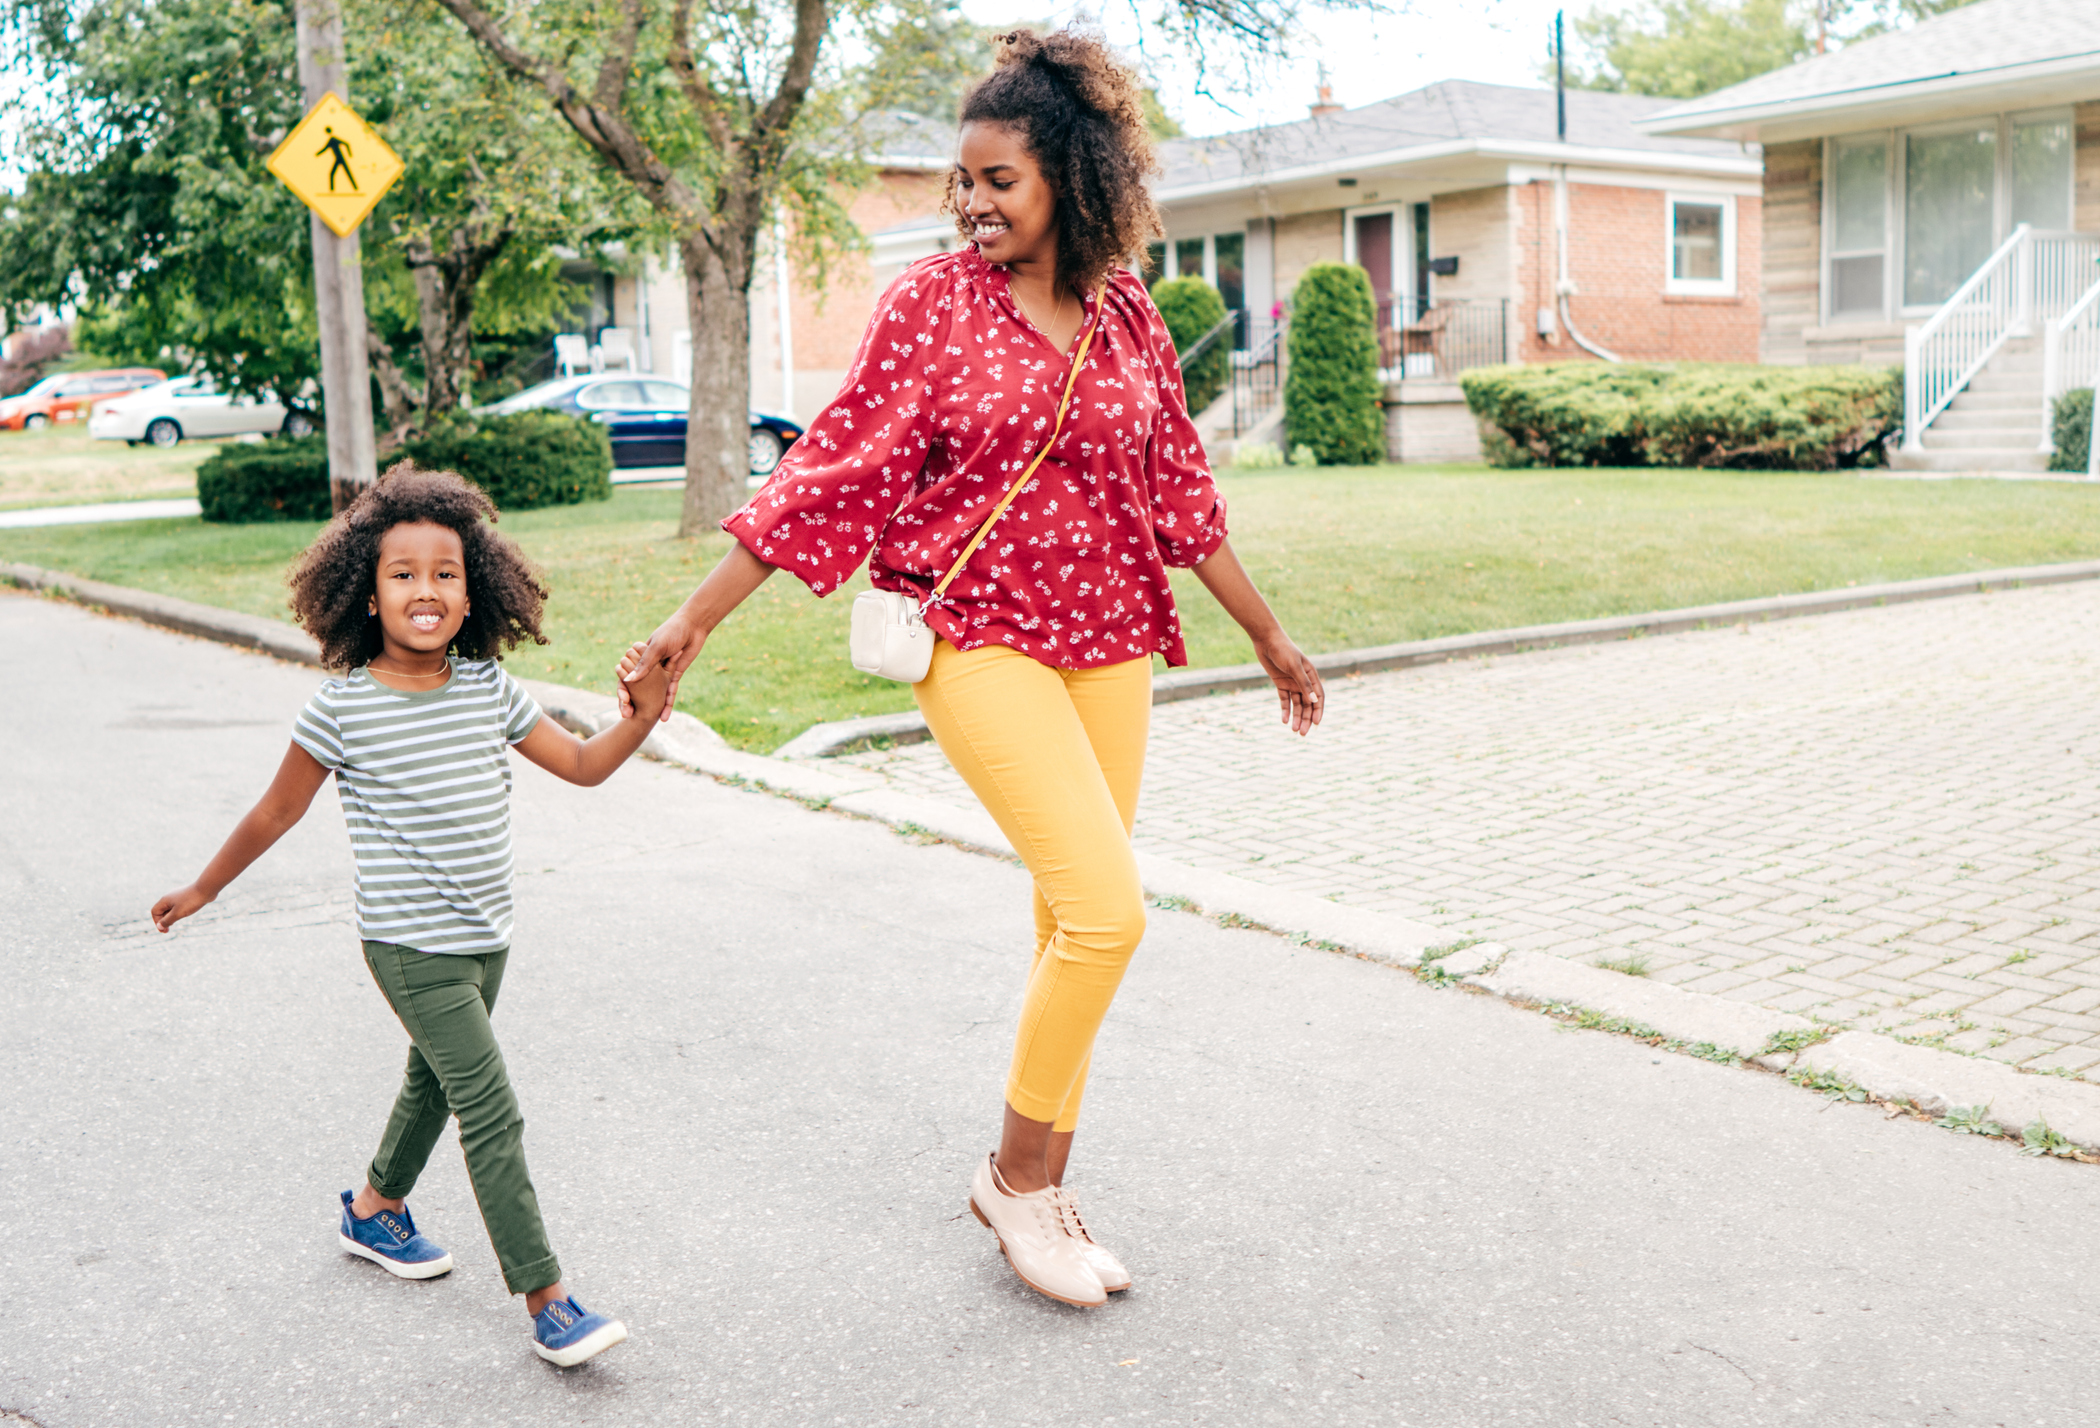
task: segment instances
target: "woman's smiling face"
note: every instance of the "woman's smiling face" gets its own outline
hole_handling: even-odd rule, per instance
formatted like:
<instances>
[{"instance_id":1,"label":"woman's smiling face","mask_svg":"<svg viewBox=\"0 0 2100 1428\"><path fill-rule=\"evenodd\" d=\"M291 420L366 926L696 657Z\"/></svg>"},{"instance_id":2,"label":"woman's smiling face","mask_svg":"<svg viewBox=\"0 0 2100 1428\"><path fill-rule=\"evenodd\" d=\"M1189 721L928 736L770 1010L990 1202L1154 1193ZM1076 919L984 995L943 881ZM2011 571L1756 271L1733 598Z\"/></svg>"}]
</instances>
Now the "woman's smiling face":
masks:
<instances>
[{"instance_id":1,"label":"woman's smiling face","mask_svg":"<svg viewBox=\"0 0 2100 1428\"><path fill-rule=\"evenodd\" d=\"M957 165L957 199L972 228L972 236L982 256L991 263L1038 262L1056 266L1055 192L1018 132L1005 125L979 121L966 124L960 129Z\"/></svg>"}]
</instances>

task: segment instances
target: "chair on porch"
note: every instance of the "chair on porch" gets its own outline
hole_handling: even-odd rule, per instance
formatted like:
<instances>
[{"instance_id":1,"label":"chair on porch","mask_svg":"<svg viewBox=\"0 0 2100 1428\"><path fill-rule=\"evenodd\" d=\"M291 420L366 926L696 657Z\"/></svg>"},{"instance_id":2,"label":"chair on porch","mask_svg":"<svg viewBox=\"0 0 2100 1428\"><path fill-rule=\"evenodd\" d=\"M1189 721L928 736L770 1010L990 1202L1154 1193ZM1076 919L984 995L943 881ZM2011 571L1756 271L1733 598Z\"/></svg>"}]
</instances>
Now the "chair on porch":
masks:
<instances>
[{"instance_id":1,"label":"chair on porch","mask_svg":"<svg viewBox=\"0 0 2100 1428\"><path fill-rule=\"evenodd\" d=\"M594 363L595 370L610 370L618 363L630 372L639 371L632 330L609 327L601 330Z\"/></svg>"},{"instance_id":2,"label":"chair on porch","mask_svg":"<svg viewBox=\"0 0 2100 1428\"><path fill-rule=\"evenodd\" d=\"M590 348L585 335L578 333L555 335L554 342L557 369L560 376L571 376L592 370Z\"/></svg>"},{"instance_id":3,"label":"chair on porch","mask_svg":"<svg viewBox=\"0 0 2100 1428\"><path fill-rule=\"evenodd\" d=\"M1435 376L1444 366L1441 349L1443 338L1453 312L1450 307L1431 307L1416 320L1399 328L1400 360L1398 364L1403 378L1426 378Z\"/></svg>"}]
</instances>

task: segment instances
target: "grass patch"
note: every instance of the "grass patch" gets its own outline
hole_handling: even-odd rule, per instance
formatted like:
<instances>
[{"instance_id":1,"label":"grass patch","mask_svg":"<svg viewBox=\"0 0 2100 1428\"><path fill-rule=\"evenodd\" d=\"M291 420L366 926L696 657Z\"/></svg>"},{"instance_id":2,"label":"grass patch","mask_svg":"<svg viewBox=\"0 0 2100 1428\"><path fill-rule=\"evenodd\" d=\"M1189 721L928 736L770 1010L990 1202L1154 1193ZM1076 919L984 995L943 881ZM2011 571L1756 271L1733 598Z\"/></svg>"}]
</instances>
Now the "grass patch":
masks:
<instances>
[{"instance_id":1,"label":"grass patch","mask_svg":"<svg viewBox=\"0 0 2100 1428\"><path fill-rule=\"evenodd\" d=\"M1594 965L1599 968L1631 977L1644 978L1650 975L1652 963L1648 954L1632 953L1618 958L1601 958Z\"/></svg>"},{"instance_id":2,"label":"grass patch","mask_svg":"<svg viewBox=\"0 0 2100 1428\"><path fill-rule=\"evenodd\" d=\"M30 431L0 431L0 510L195 495L195 468L222 445L214 441L190 441L169 450L92 439L83 426L69 423Z\"/></svg>"},{"instance_id":3,"label":"grass patch","mask_svg":"<svg viewBox=\"0 0 2100 1428\"><path fill-rule=\"evenodd\" d=\"M1912 481L1769 473L1382 467L1223 473L1236 549L1298 640L1315 652L1930 575L2100 557L2100 492L2072 483ZM551 646L520 651L508 663L519 674L602 690L625 643L646 635L728 548L726 536L676 541L678 491L619 489L610 502L511 514L501 523L549 574ZM775 577L719 631L682 687L680 704L742 749L769 750L815 723L912 708L909 687L855 673L844 659L848 599L815 600L792 578ZM0 556L278 618L285 617L282 571L318 528L304 523L222 529L194 520L0 532ZM1203 666L1247 661L1245 640L1188 572L1174 572L1192 664ZM17 434L0 434L0 470L9 466Z\"/></svg>"}]
</instances>

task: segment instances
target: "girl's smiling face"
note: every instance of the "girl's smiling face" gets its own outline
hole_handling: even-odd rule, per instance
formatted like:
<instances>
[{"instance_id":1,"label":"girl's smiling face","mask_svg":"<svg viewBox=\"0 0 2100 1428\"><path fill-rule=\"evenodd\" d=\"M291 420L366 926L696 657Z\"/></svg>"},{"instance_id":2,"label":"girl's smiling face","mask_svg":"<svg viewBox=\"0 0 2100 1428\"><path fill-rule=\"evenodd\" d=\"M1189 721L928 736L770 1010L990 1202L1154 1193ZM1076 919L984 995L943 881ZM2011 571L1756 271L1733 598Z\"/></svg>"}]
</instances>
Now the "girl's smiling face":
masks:
<instances>
[{"instance_id":1,"label":"girl's smiling face","mask_svg":"<svg viewBox=\"0 0 2100 1428\"><path fill-rule=\"evenodd\" d=\"M1055 222L1056 194L1018 132L1005 125L973 120L960 129L956 177L958 202L972 226L972 237L985 261L1001 264L1032 260L1054 269L1057 255Z\"/></svg>"},{"instance_id":2,"label":"girl's smiling face","mask_svg":"<svg viewBox=\"0 0 2100 1428\"><path fill-rule=\"evenodd\" d=\"M463 545L452 528L427 521L394 525L381 536L375 591L371 607L380 622L386 658L411 662L445 654L469 612Z\"/></svg>"}]
</instances>

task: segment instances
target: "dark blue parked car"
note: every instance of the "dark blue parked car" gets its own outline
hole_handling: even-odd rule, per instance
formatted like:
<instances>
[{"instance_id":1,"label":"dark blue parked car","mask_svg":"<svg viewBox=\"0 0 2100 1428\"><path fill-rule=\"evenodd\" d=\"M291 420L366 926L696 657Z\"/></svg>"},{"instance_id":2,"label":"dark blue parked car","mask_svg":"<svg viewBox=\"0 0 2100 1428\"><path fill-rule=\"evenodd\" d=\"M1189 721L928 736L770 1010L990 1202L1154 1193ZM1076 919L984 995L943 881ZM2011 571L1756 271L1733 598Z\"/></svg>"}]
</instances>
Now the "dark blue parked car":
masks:
<instances>
[{"instance_id":1,"label":"dark blue parked car","mask_svg":"<svg viewBox=\"0 0 2100 1428\"><path fill-rule=\"evenodd\" d=\"M690 397L687 386L648 373L605 373L560 378L528 388L480 410L492 414L512 414L539 407L591 418L607 426L616 468L683 466ZM802 426L788 417L750 411L750 469L754 475L769 475L802 432Z\"/></svg>"}]
</instances>

